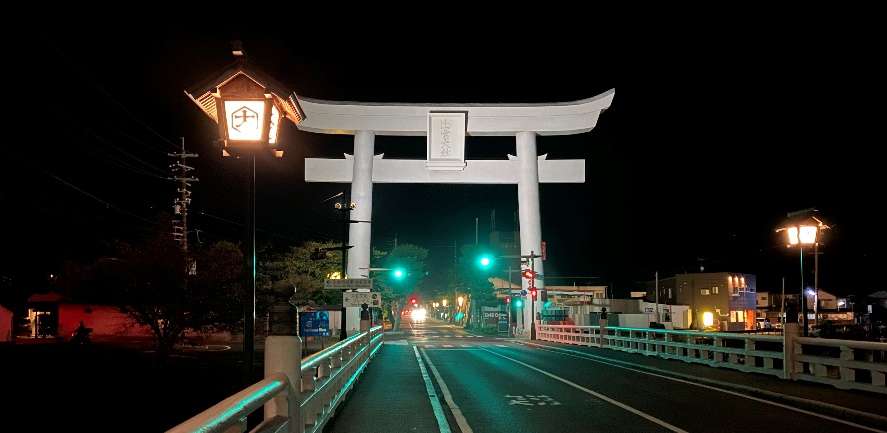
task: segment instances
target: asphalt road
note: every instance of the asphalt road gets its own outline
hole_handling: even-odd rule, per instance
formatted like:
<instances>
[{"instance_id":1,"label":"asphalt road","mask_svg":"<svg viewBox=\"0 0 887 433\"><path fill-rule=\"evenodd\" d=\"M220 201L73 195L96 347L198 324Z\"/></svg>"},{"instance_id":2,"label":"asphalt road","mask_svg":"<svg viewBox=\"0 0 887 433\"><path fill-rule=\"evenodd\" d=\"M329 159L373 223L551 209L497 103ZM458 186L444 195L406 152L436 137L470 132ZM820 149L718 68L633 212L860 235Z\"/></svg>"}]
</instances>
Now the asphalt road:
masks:
<instances>
[{"instance_id":1,"label":"asphalt road","mask_svg":"<svg viewBox=\"0 0 887 433\"><path fill-rule=\"evenodd\" d=\"M655 432L662 431L713 432L846 432L881 431L863 426L861 420L845 421L796 410L727 391L585 357L581 354L524 345L515 340L475 336L440 321L408 325L401 335L386 335L386 343L333 421L325 429L330 432L435 432Z\"/></svg>"}]
</instances>

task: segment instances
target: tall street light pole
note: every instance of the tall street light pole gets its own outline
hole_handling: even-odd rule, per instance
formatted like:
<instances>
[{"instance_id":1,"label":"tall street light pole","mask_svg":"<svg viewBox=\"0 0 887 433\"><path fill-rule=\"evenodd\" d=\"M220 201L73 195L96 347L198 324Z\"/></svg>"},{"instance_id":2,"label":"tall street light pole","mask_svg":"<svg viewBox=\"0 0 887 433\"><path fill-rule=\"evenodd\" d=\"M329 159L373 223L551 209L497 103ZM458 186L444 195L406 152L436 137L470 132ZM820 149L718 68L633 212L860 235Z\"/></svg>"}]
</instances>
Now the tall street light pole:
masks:
<instances>
[{"instance_id":1,"label":"tall street light pole","mask_svg":"<svg viewBox=\"0 0 887 433\"><path fill-rule=\"evenodd\" d=\"M271 77L256 71L247 61L242 45L238 40L232 44L232 55L237 59L235 63L212 75L212 79L185 90L185 94L218 126L219 141L222 145L221 156L242 158L246 161L248 177L247 184L247 218L244 251L244 259L246 300L244 304L244 363L248 382L252 383L253 377L255 317L256 270L255 224L256 154L261 151L271 153L278 158L283 158L280 140L280 132L284 118L296 125L305 117L297 101L291 97L291 91Z\"/></svg>"},{"instance_id":2,"label":"tall street light pole","mask_svg":"<svg viewBox=\"0 0 887 433\"><path fill-rule=\"evenodd\" d=\"M803 336L809 336L809 323L807 301L807 292L804 283L804 270L803 266L804 246L813 245L815 254L818 255L818 247L820 231L831 228L815 216L809 216L810 212L816 212L814 208L801 211L795 212L788 214L788 218L796 218L805 214L808 216L800 220L796 220L776 231L786 231L789 248L798 245L800 254L800 293L799 302L801 302L801 307L803 319ZM814 275L814 284L818 287L818 275ZM818 297L814 291L815 300L818 304ZM814 306L814 311L818 312L817 306ZM819 261L815 258L814 265Z\"/></svg>"}]
</instances>

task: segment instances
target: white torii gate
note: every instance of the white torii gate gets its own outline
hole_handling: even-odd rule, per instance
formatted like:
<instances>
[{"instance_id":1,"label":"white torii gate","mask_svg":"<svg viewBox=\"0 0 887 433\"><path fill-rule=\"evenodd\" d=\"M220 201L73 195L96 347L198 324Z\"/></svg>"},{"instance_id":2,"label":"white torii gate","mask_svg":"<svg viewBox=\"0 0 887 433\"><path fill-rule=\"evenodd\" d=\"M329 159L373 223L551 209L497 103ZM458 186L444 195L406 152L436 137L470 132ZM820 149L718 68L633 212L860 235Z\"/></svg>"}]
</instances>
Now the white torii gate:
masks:
<instances>
[{"instance_id":1,"label":"white torii gate","mask_svg":"<svg viewBox=\"0 0 887 433\"><path fill-rule=\"evenodd\" d=\"M306 116L298 125L299 130L318 133L354 135L354 152L343 159L305 158L305 182L351 183L351 201L357 205L349 217L354 220L372 221L372 183L449 183L472 184L518 184L520 246L522 255L541 252L541 220L539 204L539 183L585 183L585 160L548 160L546 155L537 155L536 135L567 135L588 132L594 128L601 112L610 106L615 94L615 88L597 96L579 101L545 104L411 104L344 102L310 99L294 95ZM427 136L427 160L387 160L373 152L375 135L412 136ZM472 136L516 136L516 156L508 155L508 160L464 160L465 135ZM350 226L348 243L354 247L348 252L347 271L349 276L368 276L364 271L370 267L371 247L371 223L355 223ZM348 333L355 331L359 325L358 308L349 308L347 314ZM535 263L536 272L545 274L541 260ZM525 309L524 323L530 323L529 309ZM537 280L537 287L544 290L544 280ZM536 302L536 311L541 311L541 302ZM527 281L522 279L522 288L527 289Z\"/></svg>"}]
</instances>

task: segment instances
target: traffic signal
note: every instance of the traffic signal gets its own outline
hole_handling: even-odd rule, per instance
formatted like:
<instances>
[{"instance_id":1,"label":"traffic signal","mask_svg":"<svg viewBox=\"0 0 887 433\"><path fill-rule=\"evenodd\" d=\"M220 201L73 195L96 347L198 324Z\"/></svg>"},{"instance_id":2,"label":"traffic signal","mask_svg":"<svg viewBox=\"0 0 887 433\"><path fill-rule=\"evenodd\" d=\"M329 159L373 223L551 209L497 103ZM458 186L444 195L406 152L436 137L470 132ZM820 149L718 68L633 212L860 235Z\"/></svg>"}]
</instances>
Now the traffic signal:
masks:
<instances>
[{"instance_id":1,"label":"traffic signal","mask_svg":"<svg viewBox=\"0 0 887 433\"><path fill-rule=\"evenodd\" d=\"M487 269L492 265L493 261L492 257L488 255L483 255L478 258L477 262L479 267L483 269Z\"/></svg>"},{"instance_id":2,"label":"traffic signal","mask_svg":"<svg viewBox=\"0 0 887 433\"><path fill-rule=\"evenodd\" d=\"M508 304L510 304L511 300L511 296L507 296L505 299L505 303Z\"/></svg>"},{"instance_id":3,"label":"traffic signal","mask_svg":"<svg viewBox=\"0 0 887 433\"><path fill-rule=\"evenodd\" d=\"M522 277L525 279L529 280L534 279L534 277L538 274L530 269L523 269L521 272Z\"/></svg>"},{"instance_id":4,"label":"traffic signal","mask_svg":"<svg viewBox=\"0 0 887 433\"><path fill-rule=\"evenodd\" d=\"M394 268L392 272L393 277L397 280L402 280L404 279L406 275L406 271L402 268Z\"/></svg>"},{"instance_id":5,"label":"traffic signal","mask_svg":"<svg viewBox=\"0 0 887 433\"><path fill-rule=\"evenodd\" d=\"M535 300L537 295L537 290L535 287L531 287L529 292L533 299Z\"/></svg>"},{"instance_id":6,"label":"traffic signal","mask_svg":"<svg viewBox=\"0 0 887 433\"><path fill-rule=\"evenodd\" d=\"M415 305L413 306L417 305L417 301L416 297L411 297L410 300L410 304Z\"/></svg>"},{"instance_id":7,"label":"traffic signal","mask_svg":"<svg viewBox=\"0 0 887 433\"><path fill-rule=\"evenodd\" d=\"M519 298L516 298L514 304L516 308L522 308L523 304L523 300Z\"/></svg>"}]
</instances>

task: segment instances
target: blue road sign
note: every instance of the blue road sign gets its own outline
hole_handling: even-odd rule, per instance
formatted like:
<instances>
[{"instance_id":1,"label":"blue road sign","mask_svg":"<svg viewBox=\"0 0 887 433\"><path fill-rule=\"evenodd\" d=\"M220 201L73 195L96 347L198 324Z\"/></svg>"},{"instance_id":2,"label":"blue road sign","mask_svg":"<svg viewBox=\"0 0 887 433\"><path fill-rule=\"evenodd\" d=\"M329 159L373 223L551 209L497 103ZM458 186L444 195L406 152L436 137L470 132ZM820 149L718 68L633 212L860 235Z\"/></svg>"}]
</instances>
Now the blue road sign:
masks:
<instances>
[{"instance_id":1,"label":"blue road sign","mask_svg":"<svg viewBox=\"0 0 887 433\"><path fill-rule=\"evenodd\" d=\"M328 311L310 311L308 312L299 312L300 336L330 336Z\"/></svg>"},{"instance_id":2,"label":"blue road sign","mask_svg":"<svg viewBox=\"0 0 887 433\"><path fill-rule=\"evenodd\" d=\"M521 296L525 296L527 295L527 291L526 289L522 289L521 292Z\"/></svg>"}]
</instances>

